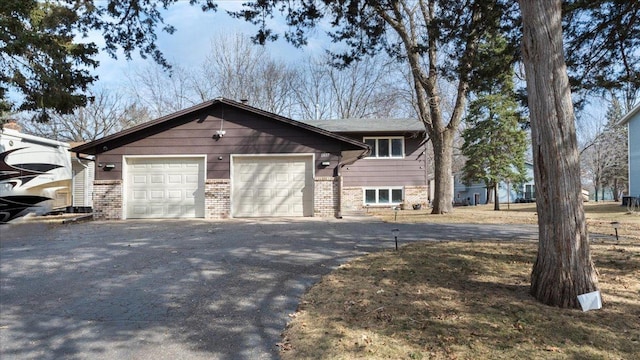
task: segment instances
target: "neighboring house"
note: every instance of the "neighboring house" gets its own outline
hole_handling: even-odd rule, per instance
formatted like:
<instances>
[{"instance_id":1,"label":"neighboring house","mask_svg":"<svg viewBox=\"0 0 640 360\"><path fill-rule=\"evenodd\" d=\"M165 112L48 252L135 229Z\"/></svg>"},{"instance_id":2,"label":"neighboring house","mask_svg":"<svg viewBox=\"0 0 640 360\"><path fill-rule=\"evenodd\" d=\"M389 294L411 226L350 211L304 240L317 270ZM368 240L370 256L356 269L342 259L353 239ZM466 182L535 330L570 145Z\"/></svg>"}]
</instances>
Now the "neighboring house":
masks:
<instances>
[{"instance_id":1,"label":"neighboring house","mask_svg":"<svg viewBox=\"0 0 640 360\"><path fill-rule=\"evenodd\" d=\"M71 162L73 178L72 179L72 187L71 211L83 213L91 212L92 208L92 204L93 182L95 178L95 161L93 161L93 157L88 157L81 154L71 153ZM75 147L84 144L82 143L71 143L71 147Z\"/></svg>"},{"instance_id":2,"label":"neighboring house","mask_svg":"<svg viewBox=\"0 0 640 360\"><path fill-rule=\"evenodd\" d=\"M365 143L370 146L371 152L367 157L343 168L342 207L344 212L359 211L368 207L396 206L403 203L409 206L416 204L423 206L428 204L428 190L425 137L426 131L423 123L415 119L395 119L380 118L370 119L302 120L306 123Z\"/></svg>"},{"instance_id":3,"label":"neighboring house","mask_svg":"<svg viewBox=\"0 0 640 360\"><path fill-rule=\"evenodd\" d=\"M628 126L628 147L629 155L628 153L629 165L629 191L628 196L633 197L640 198L640 105L638 105L622 118L619 124Z\"/></svg>"},{"instance_id":4,"label":"neighboring house","mask_svg":"<svg viewBox=\"0 0 640 360\"><path fill-rule=\"evenodd\" d=\"M505 182L501 182L498 187L499 200L501 203L530 202L535 201L535 189L533 168L533 164L529 163L525 163L527 182L520 184L514 184ZM454 202L458 205L472 205L485 204L487 200L487 192L486 185L482 182L474 182L468 185L464 183L462 173L454 175Z\"/></svg>"},{"instance_id":5,"label":"neighboring house","mask_svg":"<svg viewBox=\"0 0 640 360\"><path fill-rule=\"evenodd\" d=\"M342 175L343 167L369 154L369 147L362 142L224 98L218 98L73 148L73 152L95 156L96 167L93 195L94 219L160 218L207 218L290 216L340 216Z\"/></svg>"}]
</instances>

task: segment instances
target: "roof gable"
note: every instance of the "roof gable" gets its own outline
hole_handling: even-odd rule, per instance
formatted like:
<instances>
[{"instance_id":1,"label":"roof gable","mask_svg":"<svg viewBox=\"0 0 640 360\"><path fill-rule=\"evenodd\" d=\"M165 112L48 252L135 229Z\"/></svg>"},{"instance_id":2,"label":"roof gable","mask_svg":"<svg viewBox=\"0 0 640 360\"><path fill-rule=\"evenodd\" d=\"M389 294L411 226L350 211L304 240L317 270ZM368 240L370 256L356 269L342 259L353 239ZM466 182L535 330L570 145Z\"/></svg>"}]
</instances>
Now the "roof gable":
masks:
<instances>
[{"instance_id":1,"label":"roof gable","mask_svg":"<svg viewBox=\"0 0 640 360\"><path fill-rule=\"evenodd\" d=\"M288 125L308 131L319 136L330 138L348 145L353 149L368 150L368 146L362 142L340 135L334 133L330 131L272 113L241 103L228 99L220 97L176 112L135 126L113 134L72 148L70 151L80 153L90 154L94 155L103 151L110 150L126 144L164 131L168 129L193 120L193 117L187 116L202 112L205 117L205 112L214 107L221 106L229 106L242 111L245 111L277 121Z\"/></svg>"}]
</instances>

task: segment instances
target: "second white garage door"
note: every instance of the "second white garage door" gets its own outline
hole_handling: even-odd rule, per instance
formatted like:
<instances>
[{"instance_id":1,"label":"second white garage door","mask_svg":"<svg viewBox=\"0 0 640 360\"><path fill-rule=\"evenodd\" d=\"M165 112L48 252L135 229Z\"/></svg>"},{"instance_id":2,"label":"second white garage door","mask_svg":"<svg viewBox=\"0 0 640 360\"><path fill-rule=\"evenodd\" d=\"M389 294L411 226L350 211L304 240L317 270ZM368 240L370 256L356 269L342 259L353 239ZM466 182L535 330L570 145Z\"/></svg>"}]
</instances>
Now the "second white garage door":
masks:
<instances>
[{"instance_id":1,"label":"second white garage door","mask_svg":"<svg viewBox=\"0 0 640 360\"><path fill-rule=\"evenodd\" d=\"M126 218L191 218L204 217L204 158L194 158L173 157L169 158L126 158L127 169L126 198Z\"/></svg>"},{"instance_id":2,"label":"second white garage door","mask_svg":"<svg viewBox=\"0 0 640 360\"><path fill-rule=\"evenodd\" d=\"M266 157L236 156L233 161L232 188L232 216L237 217L307 216L313 216L313 161L311 156L270 156Z\"/></svg>"}]
</instances>

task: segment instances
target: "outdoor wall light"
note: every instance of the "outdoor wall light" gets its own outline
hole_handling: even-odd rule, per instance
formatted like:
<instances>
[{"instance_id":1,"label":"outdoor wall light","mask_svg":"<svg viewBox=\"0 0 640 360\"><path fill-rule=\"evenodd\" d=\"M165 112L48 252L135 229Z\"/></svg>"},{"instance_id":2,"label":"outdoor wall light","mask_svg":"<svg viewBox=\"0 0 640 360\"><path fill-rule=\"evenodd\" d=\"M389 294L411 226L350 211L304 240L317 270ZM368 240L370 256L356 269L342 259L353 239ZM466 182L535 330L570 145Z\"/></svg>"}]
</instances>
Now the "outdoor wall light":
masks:
<instances>
[{"instance_id":1,"label":"outdoor wall light","mask_svg":"<svg viewBox=\"0 0 640 360\"><path fill-rule=\"evenodd\" d=\"M107 164L105 165L104 166L104 171L111 171L111 170L115 169L115 164Z\"/></svg>"},{"instance_id":2,"label":"outdoor wall light","mask_svg":"<svg viewBox=\"0 0 640 360\"><path fill-rule=\"evenodd\" d=\"M398 248L398 238L399 232L400 232L398 228L395 228L391 230L393 237L394 235L395 245L395 249L397 252Z\"/></svg>"},{"instance_id":3,"label":"outdoor wall light","mask_svg":"<svg viewBox=\"0 0 640 360\"><path fill-rule=\"evenodd\" d=\"M222 138L226 133L226 131L224 130L217 130L215 134L213 136L214 139L218 140Z\"/></svg>"},{"instance_id":4,"label":"outdoor wall light","mask_svg":"<svg viewBox=\"0 0 640 360\"><path fill-rule=\"evenodd\" d=\"M326 166L330 166L330 162L328 161L322 161L321 164L321 166L328 167Z\"/></svg>"}]
</instances>

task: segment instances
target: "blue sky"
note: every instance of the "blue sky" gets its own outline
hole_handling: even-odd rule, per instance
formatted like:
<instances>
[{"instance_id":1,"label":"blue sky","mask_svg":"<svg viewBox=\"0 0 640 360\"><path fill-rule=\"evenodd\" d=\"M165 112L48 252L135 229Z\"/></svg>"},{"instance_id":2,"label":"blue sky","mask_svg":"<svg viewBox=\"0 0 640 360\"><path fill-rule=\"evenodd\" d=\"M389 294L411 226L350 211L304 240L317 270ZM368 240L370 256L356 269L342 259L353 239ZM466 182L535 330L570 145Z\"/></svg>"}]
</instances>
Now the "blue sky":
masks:
<instances>
[{"instance_id":1,"label":"blue sky","mask_svg":"<svg viewBox=\"0 0 640 360\"><path fill-rule=\"evenodd\" d=\"M211 42L217 34L222 33L228 35L239 33L249 36L254 35L257 30L255 26L242 20L234 19L226 14L226 10L233 10L241 8L242 1L219 1L219 8L217 12L203 12L199 6L190 6L187 1L179 1L163 13L165 24L173 25L177 31L170 35L158 29L158 36L157 45L170 63L186 67L197 66L202 62L209 51ZM113 59L102 51L97 58L100 62L100 66L93 72L100 78L93 86L114 89L125 83L128 70L152 65L154 61L150 58L142 59L136 53L129 62L122 54L117 59ZM282 40L266 45L267 49L274 59L280 59L284 61L294 61L307 54L322 54L325 47L331 45L321 31L317 31L315 35L310 38L309 45L299 50ZM93 33L88 40L97 42L99 48L104 45L100 33ZM271 25L277 33L285 30L283 24L274 21Z\"/></svg>"}]
</instances>

